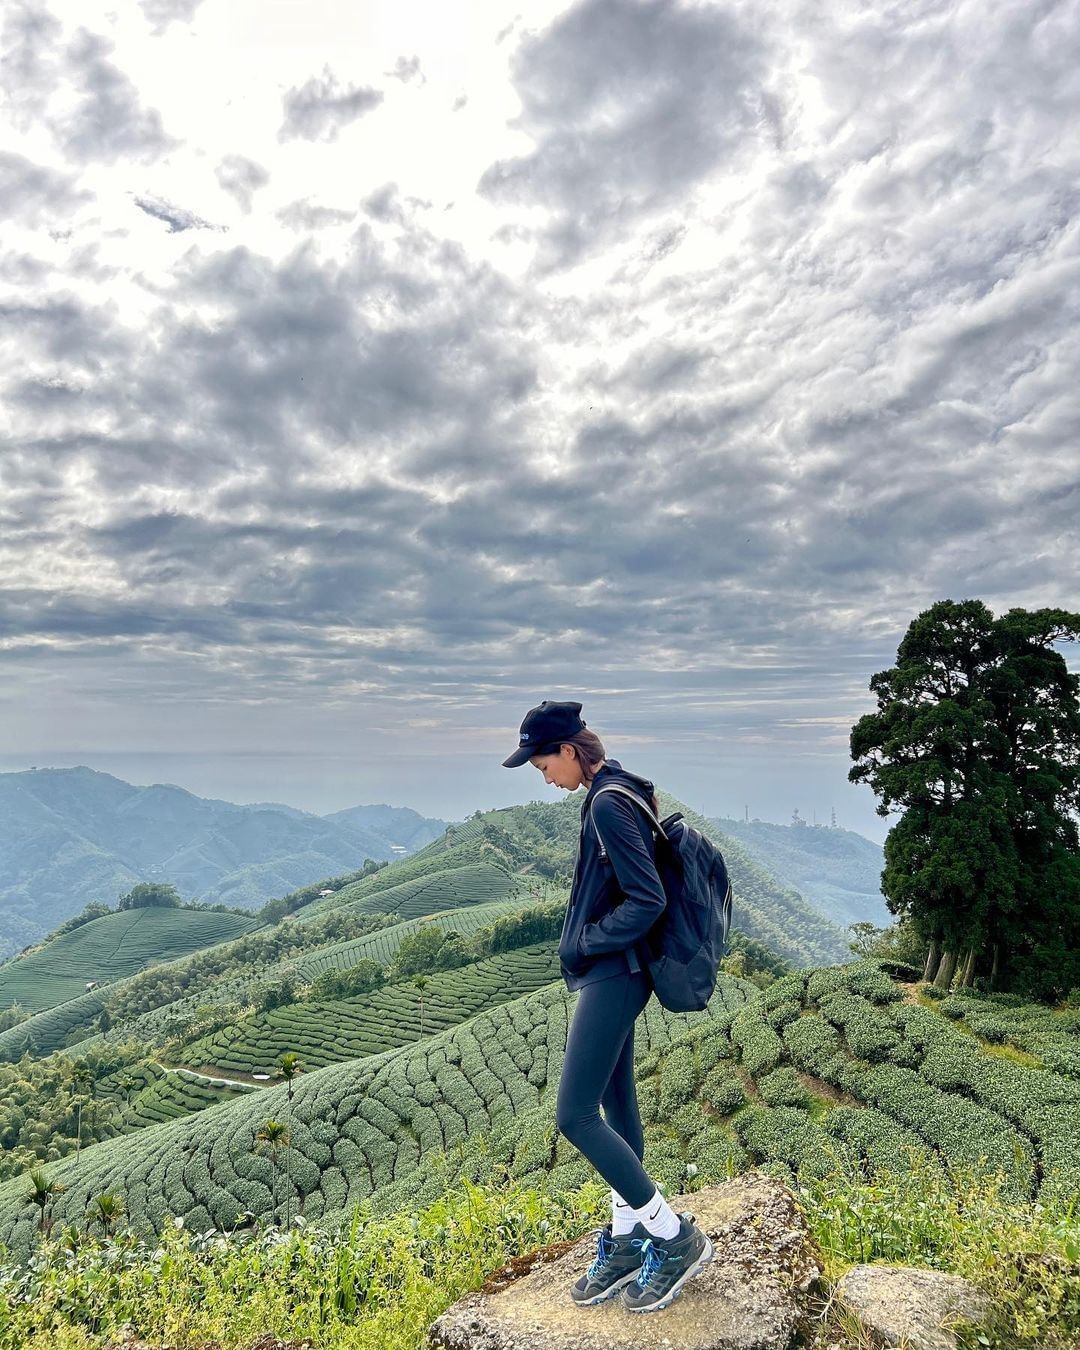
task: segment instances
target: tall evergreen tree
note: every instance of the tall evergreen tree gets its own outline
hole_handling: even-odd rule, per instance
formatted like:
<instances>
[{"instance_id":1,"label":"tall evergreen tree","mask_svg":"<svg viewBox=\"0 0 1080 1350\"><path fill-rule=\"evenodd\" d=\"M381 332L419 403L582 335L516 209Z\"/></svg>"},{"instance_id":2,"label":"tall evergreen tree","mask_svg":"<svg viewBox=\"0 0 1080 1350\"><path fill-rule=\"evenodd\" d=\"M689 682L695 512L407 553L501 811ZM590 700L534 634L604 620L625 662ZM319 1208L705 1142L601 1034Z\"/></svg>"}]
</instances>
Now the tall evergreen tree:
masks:
<instances>
[{"instance_id":1,"label":"tall evergreen tree","mask_svg":"<svg viewBox=\"0 0 1080 1350\"><path fill-rule=\"evenodd\" d=\"M1012 610L997 620L981 601L941 601L916 617L898 648L896 666L871 677L879 711L861 718L851 732L852 782L867 781L879 798L877 814L903 813L886 839L882 889L891 912L909 917L929 948L925 977L948 989L959 969L960 984L972 984L980 961L992 987L1014 989L1034 997L1058 998L1080 983L1080 875L1076 815L1080 800L1080 682L1051 644L1080 637L1080 616L1060 609Z\"/></svg>"}]
</instances>

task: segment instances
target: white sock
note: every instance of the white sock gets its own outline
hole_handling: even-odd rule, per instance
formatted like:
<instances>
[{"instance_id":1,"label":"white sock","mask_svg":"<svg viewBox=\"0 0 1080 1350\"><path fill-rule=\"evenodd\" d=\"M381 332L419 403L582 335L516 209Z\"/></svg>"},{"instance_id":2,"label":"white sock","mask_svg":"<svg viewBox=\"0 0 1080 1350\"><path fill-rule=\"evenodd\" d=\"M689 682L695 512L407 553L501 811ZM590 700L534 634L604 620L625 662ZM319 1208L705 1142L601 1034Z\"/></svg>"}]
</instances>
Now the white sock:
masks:
<instances>
[{"instance_id":1,"label":"white sock","mask_svg":"<svg viewBox=\"0 0 1080 1350\"><path fill-rule=\"evenodd\" d=\"M612 1202L612 1236L620 1236L630 1233L634 1228L637 1221L634 1209L612 1188L611 1192Z\"/></svg>"},{"instance_id":2,"label":"white sock","mask_svg":"<svg viewBox=\"0 0 1080 1350\"><path fill-rule=\"evenodd\" d=\"M651 1235L662 1240L674 1238L680 1232L681 1224L679 1216L670 1207L657 1188L653 1196L647 1204L634 1212L635 1220L640 1220Z\"/></svg>"}]
</instances>

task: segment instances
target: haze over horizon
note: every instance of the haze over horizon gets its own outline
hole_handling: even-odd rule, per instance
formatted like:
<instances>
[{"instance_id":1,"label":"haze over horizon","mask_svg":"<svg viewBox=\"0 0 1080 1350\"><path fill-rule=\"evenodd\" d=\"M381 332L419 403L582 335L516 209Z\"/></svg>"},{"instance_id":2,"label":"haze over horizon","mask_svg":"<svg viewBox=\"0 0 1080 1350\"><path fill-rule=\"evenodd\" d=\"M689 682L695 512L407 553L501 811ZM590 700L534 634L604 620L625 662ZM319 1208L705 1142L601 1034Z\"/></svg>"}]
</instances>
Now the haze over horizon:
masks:
<instances>
[{"instance_id":1,"label":"haze over horizon","mask_svg":"<svg viewBox=\"0 0 1080 1350\"><path fill-rule=\"evenodd\" d=\"M121 0L100 13L72 0L13 0L3 10L0 181L8 227L0 271L1 770L81 762L139 784L161 781L235 802L277 800L321 813L380 800L451 820L508 803L558 798L533 769L503 770L525 711L543 698L577 698L613 756L705 813L839 822L881 842L888 828L867 788L847 784L848 737L912 618L937 600L979 598L991 608L1075 606L1080 339L1080 0L913 0L913 4L537 0L518 14L496 4L235 0Z\"/></svg>"},{"instance_id":2,"label":"haze over horizon","mask_svg":"<svg viewBox=\"0 0 1080 1350\"><path fill-rule=\"evenodd\" d=\"M102 755L58 757L64 762L49 762L48 757L25 761L0 754L0 772L20 772L35 768L71 768L82 764L136 785L171 784L199 796L249 804L274 802L324 815L353 806L382 804L411 807L422 815L451 821L467 819L473 812L521 802L558 800L565 794L544 784L536 770L528 768L520 777L529 786L512 801L480 800L463 807L464 793L449 797L434 785L426 785L417 766L410 777L401 775L403 793L411 789L413 797L358 795L341 757L273 756L255 752L237 757L117 752ZM807 824L829 825L832 806L809 800L773 809L757 806L752 793L740 805L723 802L714 808L711 797L683 793L672 779L657 777L658 785L706 816L743 817L744 806L752 818L790 825L793 808ZM837 825L882 843L891 822L859 808L858 796L869 796L848 784L843 786L853 799L846 805L849 816L837 805ZM613 749L608 754L639 773L656 773L647 754L621 755ZM284 766L277 777L267 771L267 758ZM332 776L326 772L327 761L340 761Z\"/></svg>"}]
</instances>

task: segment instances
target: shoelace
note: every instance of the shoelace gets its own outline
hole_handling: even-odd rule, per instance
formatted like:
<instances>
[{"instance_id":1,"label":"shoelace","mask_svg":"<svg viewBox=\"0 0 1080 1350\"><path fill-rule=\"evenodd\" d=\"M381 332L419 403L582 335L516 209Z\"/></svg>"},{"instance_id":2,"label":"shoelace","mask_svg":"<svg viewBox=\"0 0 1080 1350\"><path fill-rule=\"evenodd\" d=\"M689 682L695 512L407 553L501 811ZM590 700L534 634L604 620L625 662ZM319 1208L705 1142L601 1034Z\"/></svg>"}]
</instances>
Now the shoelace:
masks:
<instances>
[{"instance_id":1,"label":"shoelace","mask_svg":"<svg viewBox=\"0 0 1080 1350\"><path fill-rule=\"evenodd\" d=\"M586 1273L589 1279L597 1279L608 1260L614 1247L614 1243L610 1243L607 1237L605 1229L602 1228L598 1230L598 1250L597 1255Z\"/></svg>"},{"instance_id":2,"label":"shoelace","mask_svg":"<svg viewBox=\"0 0 1080 1350\"><path fill-rule=\"evenodd\" d=\"M643 1288L647 1285L668 1255L667 1250L655 1247L654 1240L650 1237L643 1239L632 1239L632 1246L642 1248L644 1260L636 1282Z\"/></svg>"}]
</instances>

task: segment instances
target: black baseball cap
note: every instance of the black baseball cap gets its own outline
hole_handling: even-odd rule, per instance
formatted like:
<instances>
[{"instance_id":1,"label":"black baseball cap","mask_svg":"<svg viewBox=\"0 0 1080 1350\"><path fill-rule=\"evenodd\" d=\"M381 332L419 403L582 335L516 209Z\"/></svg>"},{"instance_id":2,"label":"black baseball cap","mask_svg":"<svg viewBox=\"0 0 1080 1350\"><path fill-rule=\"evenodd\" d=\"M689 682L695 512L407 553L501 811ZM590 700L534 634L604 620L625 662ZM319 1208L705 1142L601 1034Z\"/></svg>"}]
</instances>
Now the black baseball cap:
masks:
<instances>
[{"instance_id":1,"label":"black baseball cap","mask_svg":"<svg viewBox=\"0 0 1080 1350\"><path fill-rule=\"evenodd\" d=\"M521 723L519 747L503 763L504 767L519 767L538 754L551 753L561 742L569 739L587 726L580 716L582 704L574 701L558 702L544 700L540 705L529 710Z\"/></svg>"}]
</instances>

